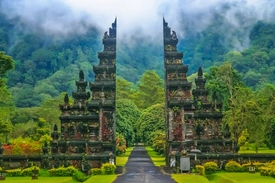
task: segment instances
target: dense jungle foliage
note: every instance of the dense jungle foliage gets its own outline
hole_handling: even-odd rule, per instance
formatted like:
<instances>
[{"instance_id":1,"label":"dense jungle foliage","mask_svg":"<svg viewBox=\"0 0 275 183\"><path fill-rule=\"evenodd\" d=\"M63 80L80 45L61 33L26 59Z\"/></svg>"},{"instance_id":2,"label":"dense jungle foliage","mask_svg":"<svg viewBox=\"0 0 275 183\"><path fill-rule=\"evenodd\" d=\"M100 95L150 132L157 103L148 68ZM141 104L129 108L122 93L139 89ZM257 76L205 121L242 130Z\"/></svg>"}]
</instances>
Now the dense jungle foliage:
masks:
<instances>
[{"instance_id":1,"label":"dense jungle foliage","mask_svg":"<svg viewBox=\"0 0 275 183\"><path fill-rule=\"evenodd\" d=\"M96 27L92 27L84 34L78 34L59 38L48 36L42 32L34 32L25 25L19 24L16 19L8 21L3 14L0 14L0 52L0 83L0 110L1 134L10 138L17 138L18 136L39 140L50 132L53 124L59 124L58 118L60 114L58 106L62 101L65 92L70 93L76 89L75 84L80 68L85 72L85 80L92 81L94 76L92 66L98 63L97 53L103 49L101 41L102 33L98 31ZM234 45L224 33L215 31L216 22L199 34L187 33L184 39L180 38L179 51L184 51L184 63L189 65L188 79L192 81L199 66L203 66L207 80L207 87L211 93L217 91L219 100L223 101L224 122L230 129L232 137L236 140L249 137L249 142L255 143L255 151L264 144L270 147L275 147L274 141L275 135L275 79L275 23L258 22L249 32L250 46L240 51L234 50ZM163 52L162 45L153 45L140 38L134 38L133 42L143 41L143 45L133 44L130 50L125 41L121 40L117 50L117 132L125 137L127 145L137 142L146 142L163 152L159 144L165 139L164 126ZM161 138L155 135L162 133ZM152 139L157 139L155 145ZM244 132L249 135L243 136Z\"/></svg>"},{"instance_id":2,"label":"dense jungle foliage","mask_svg":"<svg viewBox=\"0 0 275 183\"><path fill-rule=\"evenodd\" d=\"M6 19L4 14L0 14L0 50L5 52L15 60L15 69L7 74L9 79L7 84L12 94L17 107L28 107L40 105L44 99L57 96L62 92L66 92L71 93L75 87L74 81L76 80L79 69L83 70L88 81L92 81L94 76L92 69L92 64L98 64L97 53L103 49L101 41L103 33L99 32L95 27L89 27L88 31L84 34L77 34L64 37L58 37L50 36L41 31L33 31L25 25L20 23L17 19L11 20ZM233 66L240 74L244 83L255 89L261 87L263 83L274 83L275 75L275 52L274 48L275 24L262 22L258 22L250 32L250 46L242 51L235 51L233 42L229 40L227 35L222 32L218 32L216 28L219 24L218 20L198 35L188 31L183 39L179 37L179 51L184 51L184 63L189 65L188 75L195 73L200 65L207 71L212 65L219 65L225 61L231 61ZM158 75L163 79L163 56L162 45L154 44L133 36L133 40L129 43L122 38L118 40L117 57L117 75L122 77L131 82L136 83L146 70L155 70ZM139 42L143 42L142 46L136 43ZM240 36L244 36L239 32ZM130 43L132 47L128 47ZM175 30L179 32L182 30Z\"/></svg>"}]
</instances>

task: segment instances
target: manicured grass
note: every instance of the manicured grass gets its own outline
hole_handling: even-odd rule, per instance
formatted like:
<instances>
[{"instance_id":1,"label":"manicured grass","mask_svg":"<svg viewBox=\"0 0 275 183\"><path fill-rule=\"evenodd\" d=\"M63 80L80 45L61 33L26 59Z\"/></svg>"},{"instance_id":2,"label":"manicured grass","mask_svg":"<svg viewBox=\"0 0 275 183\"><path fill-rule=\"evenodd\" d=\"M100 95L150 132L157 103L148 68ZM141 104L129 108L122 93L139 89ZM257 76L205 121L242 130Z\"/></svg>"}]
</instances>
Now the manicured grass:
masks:
<instances>
[{"instance_id":1,"label":"manicured grass","mask_svg":"<svg viewBox=\"0 0 275 183\"><path fill-rule=\"evenodd\" d=\"M36 180L32 180L31 177L6 177L6 180L2 182L13 183L27 183L31 182L40 183L77 183L77 181L73 180L72 177L38 177L38 179Z\"/></svg>"},{"instance_id":2,"label":"manicured grass","mask_svg":"<svg viewBox=\"0 0 275 183\"><path fill-rule=\"evenodd\" d=\"M266 154L271 153L275 153L275 150L273 149L263 148L259 148L258 154L263 154L268 153ZM250 154L250 153L254 154L257 152L251 148L252 149L247 150L243 151L245 150L239 150L238 153L241 154Z\"/></svg>"},{"instance_id":3,"label":"manicured grass","mask_svg":"<svg viewBox=\"0 0 275 183\"><path fill-rule=\"evenodd\" d=\"M258 173L253 174L249 173L218 173L209 177L209 178L211 181L209 182L228 183L265 183L274 183L275 181L275 179L271 177L263 176L262 176Z\"/></svg>"},{"instance_id":4,"label":"manicured grass","mask_svg":"<svg viewBox=\"0 0 275 183\"><path fill-rule=\"evenodd\" d=\"M206 177L198 175L192 174L172 174L172 177L176 182L181 183L198 183L196 182L201 183L209 183L209 181Z\"/></svg>"},{"instance_id":5,"label":"manicured grass","mask_svg":"<svg viewBox=\"0 0 275 183\"><path fill-rule=\"evenodd\" d=\"M258 173L253 174L249 173L229 173L225 172L223 173L219 173L207 176L207 179L206 177L192 174L172 174L172 177L176 182L181 183L191 182L208 183L274 183L275 181L275 179L271 177L264 176L260 176L260 174Z\"/></svg>"},{"instance_id":6,"label":"manicured grass","mask_svg":"<svg viewBox=\"0 0 275 183\"><path fill-rule=\"evenodd\" d=\"M129 147L127 148L125 153L120 155L116 157L116 166L125 166L126 162L127 164L128 158L129 156L134 148L135 147Z\"/></svg>"},{"instance_id":7,"label":"manicured grass","mask_svg":"<svg viewBox=\"0 0 275 183\"><path fill-rule=\"evenodd\" d=\"M36 180L32 180L31 177L6 177L6 180L3 182L12 183L28 183L32 182L37 183L77 183L79 182L75 180L71 177L38 177L38 179ZM93 176L88 179L85 183L111 183L116 179L117 175L96 175L98 176Z\"/></svg>"},{"instance_id":8,"label":"manicured grass","mask_svg":"<svg viewBox=\"0 0 275 183\"><path fill-rule=\"evenodd\" d=\"M151 147L147 146L145 147L146 149L148 154L151 158L155 166L159 166L164 165L166 164L165 159L165 157L163 156L158 155Z\"/></svg>"},{"instance_id":9,"label":"manicured grass","mask_svg":"<svg viewBox=\"0 0 275 183\"><path fill-rule=\"evenodd\" d=\"M87 183L112 183L117 177L117 175L95 175L97 176L93 176L86 181L84 182Z\"/></svg>"}]
</instances>

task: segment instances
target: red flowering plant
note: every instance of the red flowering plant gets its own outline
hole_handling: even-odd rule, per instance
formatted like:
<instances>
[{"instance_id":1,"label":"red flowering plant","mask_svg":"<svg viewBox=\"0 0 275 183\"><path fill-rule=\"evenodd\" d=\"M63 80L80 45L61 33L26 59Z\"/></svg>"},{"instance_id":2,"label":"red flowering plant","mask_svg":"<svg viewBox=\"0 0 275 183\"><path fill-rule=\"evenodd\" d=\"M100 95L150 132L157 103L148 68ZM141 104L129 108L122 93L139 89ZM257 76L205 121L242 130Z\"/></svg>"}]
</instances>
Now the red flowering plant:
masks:
<instances>
[{"instance_id":1,"label":"red flowering plant","mask_svg":"<svg viewBox=\"0 0 275 183\"><path fill-rule=\"evenodd\" d=\"M25 138L19 137L15 139L9 144L5 144L3 147L4 149L4 153L2 154L11 155L21 154L24 155L30 155L41 154L42 151L41 150L44 143L43 141L35 141L30 138Z\"/></svg>"},{"instance_id":2,"label":"red flowering plant","mask_svg":"<svg viewBox=\"0 0 275 183\"><path fill-rule=\"evenodd\" d=\"M126 152L126 141L123 135L122 134L118 134L117 132L116 137L116 155L118 155L122 154Z\"/></svg>"}]
</instances>

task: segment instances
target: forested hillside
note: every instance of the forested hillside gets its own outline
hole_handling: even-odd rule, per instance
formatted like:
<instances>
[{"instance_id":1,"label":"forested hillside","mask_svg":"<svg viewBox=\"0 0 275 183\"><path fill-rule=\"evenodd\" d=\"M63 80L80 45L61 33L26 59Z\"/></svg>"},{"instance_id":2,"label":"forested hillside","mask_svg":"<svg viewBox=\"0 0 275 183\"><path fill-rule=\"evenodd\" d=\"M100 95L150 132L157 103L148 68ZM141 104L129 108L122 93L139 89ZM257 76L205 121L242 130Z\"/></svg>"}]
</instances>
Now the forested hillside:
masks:
<instances>
[{"instance_id":1,"label":"forested hillside","mask_svg":"<svg viewBox=\"0 0 275 183\"><path fill-rule=\"evenodd\" d=\"M88 31L82 34L78 33L62 37L51 36L42 31L32 30L17 19L7 19L4 14L0 14L0 51L3 51L12 56L15 61L15 69L7 74L8 78L8 87L12 93L16 106L23 107L38 106L44 99L58 96L62 92L66 92L71 93L75 88L75 81L80 68L84 71L87 80L92 82L93 78L92 64L98 64L97 52L102 51L102 45L101 40L103 33L99 31L96 27L88 27ZM189 76L197 71L198 66L202 66L207 71L212 65L219 65L225 61L229 61L233 63L233 67L239 72L243 81L249 86L256 88L266 83L274 83L275 77L275 23L258 22L249 32L250 46L241 50L237 50L233 40L223 32L218 32L216 28L221 22L217 21L200 33L188 32L182 28L182 30L174 30L177 32L185 31L185 37L179 37L179 50L184 52L184 63L189 65ZM123 36L118 39L117 58L117 75L120 76L133 83L137 82L146 70L156 70L159 76L163 78L163 50L162 45L152 43L144 38L133 35L131 42L123 40ZM245 34L236 31L241 37Z\"/></svg>"}]
</instances>

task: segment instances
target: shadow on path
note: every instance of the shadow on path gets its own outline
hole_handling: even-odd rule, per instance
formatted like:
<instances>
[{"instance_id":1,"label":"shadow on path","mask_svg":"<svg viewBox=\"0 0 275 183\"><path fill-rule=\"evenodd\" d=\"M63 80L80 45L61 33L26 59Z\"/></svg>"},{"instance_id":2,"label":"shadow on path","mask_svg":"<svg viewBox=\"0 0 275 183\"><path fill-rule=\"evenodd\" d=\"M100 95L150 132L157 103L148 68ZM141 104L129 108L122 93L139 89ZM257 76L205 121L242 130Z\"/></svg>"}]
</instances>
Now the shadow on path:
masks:
<instances>
[{"instance_id":1,"label":"shadow on path","mask_svg":"<svg viewBox=\"0 0 275 183\"><path fill-rule=\"evenodd\" d=\"M131 153L129 157L128 161L126 164L126 173L117 177L117 179L112 183L176 183L171 177L170 175L164 175L160 170L160 168L155 166L152 161L145 148L146 147L135 147Z\"/></svg>"}]
</instances>

